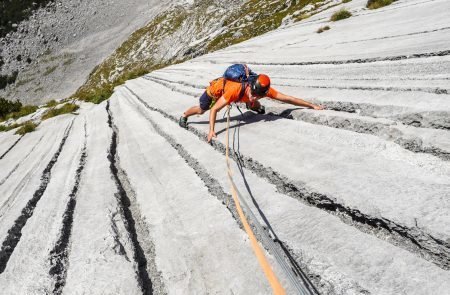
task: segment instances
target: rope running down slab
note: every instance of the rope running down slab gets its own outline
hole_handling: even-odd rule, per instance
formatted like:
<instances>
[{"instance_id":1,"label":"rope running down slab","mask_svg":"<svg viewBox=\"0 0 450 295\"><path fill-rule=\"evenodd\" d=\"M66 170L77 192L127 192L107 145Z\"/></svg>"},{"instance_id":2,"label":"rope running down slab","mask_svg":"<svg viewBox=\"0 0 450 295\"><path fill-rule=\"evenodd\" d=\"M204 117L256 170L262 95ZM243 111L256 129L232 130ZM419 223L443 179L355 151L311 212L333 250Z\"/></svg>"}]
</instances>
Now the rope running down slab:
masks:
<instances>
[{"instance_id":1,"label":"rope running down slab","mask_svg":"<svg viewBox=\"0 0 450 295\"><path fill-rule=\"evenodd\" d=\"M226 133L227 137L226 146L226 162L228 169L228 176L231 186L233 199L236 205L236 209L238 213L245 230L249 236L254 253L258 260L263 271L273 290L274 294L278 295L287 294L273 271L270 265L251 228L245 216L241 207L237 193L237 189L234 182L232 178L232 173L230 165L229 156L229 134L230 112L228 112L227 121L227 126Z\"/></svg>"}]
</instances>

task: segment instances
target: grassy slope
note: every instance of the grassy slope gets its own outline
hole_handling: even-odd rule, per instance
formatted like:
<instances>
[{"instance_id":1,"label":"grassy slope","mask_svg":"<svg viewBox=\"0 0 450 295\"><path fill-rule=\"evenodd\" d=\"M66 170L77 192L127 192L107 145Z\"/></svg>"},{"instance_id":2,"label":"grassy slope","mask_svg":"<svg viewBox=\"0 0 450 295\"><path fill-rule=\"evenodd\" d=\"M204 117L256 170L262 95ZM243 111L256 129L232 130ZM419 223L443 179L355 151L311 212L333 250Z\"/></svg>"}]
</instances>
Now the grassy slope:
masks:
<instances>
[{"instance_id":1,"label":"grassy slope","mask_svg":"<svg viewBox=\"0 0 450 295\"><path fill-rule=\"evenodd\" d=\"M249 39L275 29L281 25L283 19L290 17L294 23L308 17L308 13L300 13L301 9L309 4L314 5L317 12L323 4L327 4L329 0L322 1L314 0L253 0L243 1L232 9L228 7L221 7L220 1L213 1L199 0L192 7L180 6L171 6L168 10L163 12L144 27L135 32L109 57L92 71L87 81L72 97L83 100L98 103L110 97L115 86L122 84L127 80L138 77L153 70L184 61L199 55L208 53ZM200 42L190 43L196 40L201 40Z\"/></svg>"}]
</instances>

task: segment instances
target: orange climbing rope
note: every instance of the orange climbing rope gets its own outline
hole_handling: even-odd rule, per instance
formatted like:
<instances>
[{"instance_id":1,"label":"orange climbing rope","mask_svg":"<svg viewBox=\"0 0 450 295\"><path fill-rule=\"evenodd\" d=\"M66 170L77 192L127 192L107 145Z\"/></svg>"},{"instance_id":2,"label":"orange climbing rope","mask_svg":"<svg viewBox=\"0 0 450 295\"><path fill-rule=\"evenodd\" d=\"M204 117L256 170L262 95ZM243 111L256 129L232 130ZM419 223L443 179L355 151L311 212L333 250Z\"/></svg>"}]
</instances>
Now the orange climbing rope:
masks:
<instances>
[{"instance_id":1,"label":"orange climbing rope","mask_svg":"<svg viewBox=\"0 0 450 295\"><path fill-rule=\"evenodd\" d=\"M275 274L272 269L270 264L267 259L253 232L241 207L237 192L237 189L232 177L232 171L230 166L229 155L229 136L230 114L230 106L228 106L228 111L226 133L226 162L228 170L228 179L230 180L232 196L239 216L245 230L250 239L252 248L265 275L272 288L274 294L279 295L286 293L283 287Z\"/></svg>"}]
</instances>

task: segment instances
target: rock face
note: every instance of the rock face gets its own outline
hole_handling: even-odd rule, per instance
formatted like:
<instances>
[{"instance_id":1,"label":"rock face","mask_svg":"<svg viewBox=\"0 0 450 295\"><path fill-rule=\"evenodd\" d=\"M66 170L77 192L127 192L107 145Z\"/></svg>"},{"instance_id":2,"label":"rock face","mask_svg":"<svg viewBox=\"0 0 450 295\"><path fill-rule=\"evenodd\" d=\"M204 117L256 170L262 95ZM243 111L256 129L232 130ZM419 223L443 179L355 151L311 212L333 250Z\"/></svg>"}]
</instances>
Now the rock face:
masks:
<instances>
[{"instance_id":1,"label":"rock face","mask_svg":"<svg viewBox=\"0 0 450 295\"><path fill-rule=\"evenodd\" d=\"M45 7L37 10L26 20L18 24L15 32L8 33L5 37L0 39L0 65L4 63L0 69L0 75L8 76L18 70L18 74L14 85L10 85L0 91L0 95L11 99L16 98L25 103L38 103L51 99L65 98L71 94L82 84L93 67L114 51L133 31L147 23L166 3L165 1L132 0L128 1L102 0L87 1L77 0L59 0L50 3Z\"/></svg>"},{"instance_id":2,"label":"rock face","mask_svg":"<svg viewBox=\"0 0 450 295\"><path fill-rule=\"evenodd\" d=\"M304 22L287 26L231 47L155 71L117 87L111 98L97 105L82 102L78 115L64 115L43 121L35 131L22 137L12 131L0 133L0 285L4 294L271 294L271 288L259 266L230 195L233 191L226 173L230 168L245 212L265 249L272 268L289 294L299 294L294 282L303 283L299 275L289 276L289 271L302 269L321 294L400 294L404 295L447 294L450 289L450 94L450 41L447 37L450 2L446 0L402 0L376 11L364 9L367 0L354 0L313 16ZM248 62L254 72L269 74L276 90L325 105L327 109L318 111L296 107L273 100L261 99L268 113L261 115L233 106L229 134L232 162L227 166L225 152L227 133L222 109L215 127L217 137L211 145L204 140L209 130L207 114L190 117L187 130L178 126L178 117L189 107L196 105L208 82L217 77L233 62ZM352 12L353 17L330 24L330 16L344 5ZM327 24L332 28L320 35L315 32Z\"/></svg>"},{"instance_id":3,"label":"rock face","mask_svg":"<svg viewBox=\"0 0 450 295\"><path fill-rule=\"evenodd\" d=\"M17 31L0 40L2 46L1 55L5 64L0 72L7 86L0 94L10 99L19 99L24 102L40 102L50 99L64 98L74 93L76 89L82 85L88 90L109 83L124 80L123 76L132 76L140 72L179 62L229 46L303 19L319 11L340 3L340 0L312 1L280 0L268 1L264 0L250 1L239 0L155 1L134 0L125 2L101 0L89 1L77 1L60 0L38 10L27 20L17 25ZM114 85L106 85L112 89Z\"/></svg>"},{"instance_id":4,"label":"rock face","mask_svg":"<svg viewBox=\"0 0 450 295\"><path fill-rule=\"evenodd\" d=\"M194 57L218 50L301 20L340 3L340 0L326 0L317 2L310 0L301 1L291 0L276 0L272 1L260 0L253 1L219 0L210 1L200 0L194 2L178 3L173 3L159 15L145 26L134 33L110 56L94 69L86 82L74 96L87 101L96 101L100 94L110 93L115 86L132 77L136 77L155 69L187 60Z\"/></svg>"}]
</instances>

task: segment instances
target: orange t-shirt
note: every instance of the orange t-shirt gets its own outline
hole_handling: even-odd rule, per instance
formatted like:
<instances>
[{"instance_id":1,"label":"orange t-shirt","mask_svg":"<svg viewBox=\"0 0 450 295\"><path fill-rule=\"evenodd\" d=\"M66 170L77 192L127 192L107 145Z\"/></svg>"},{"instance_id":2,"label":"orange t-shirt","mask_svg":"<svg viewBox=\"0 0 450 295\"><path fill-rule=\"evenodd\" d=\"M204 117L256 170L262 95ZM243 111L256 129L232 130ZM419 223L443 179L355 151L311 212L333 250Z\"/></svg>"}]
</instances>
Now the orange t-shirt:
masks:
<instances>
[{"instance_id":1,"label":"orange t-shirt","mask_svg":"<svg viewBox=\"0 0 450 295\"><path fill-rule=\"evenodd\" d=\"M210 82L210 86L207 87L206 91L209 96L216 100L220 98L223 95L226 100L228 104L238 101L242 88L242 83L233 81L227 80L225 84L225 90L224 87L224 78L220 78ZM274 88L271 87L265 97L275 98L278 93ZM245 93L240 101L245 103L250 102L248 95Z\"/></svg>"}]
</instances>

